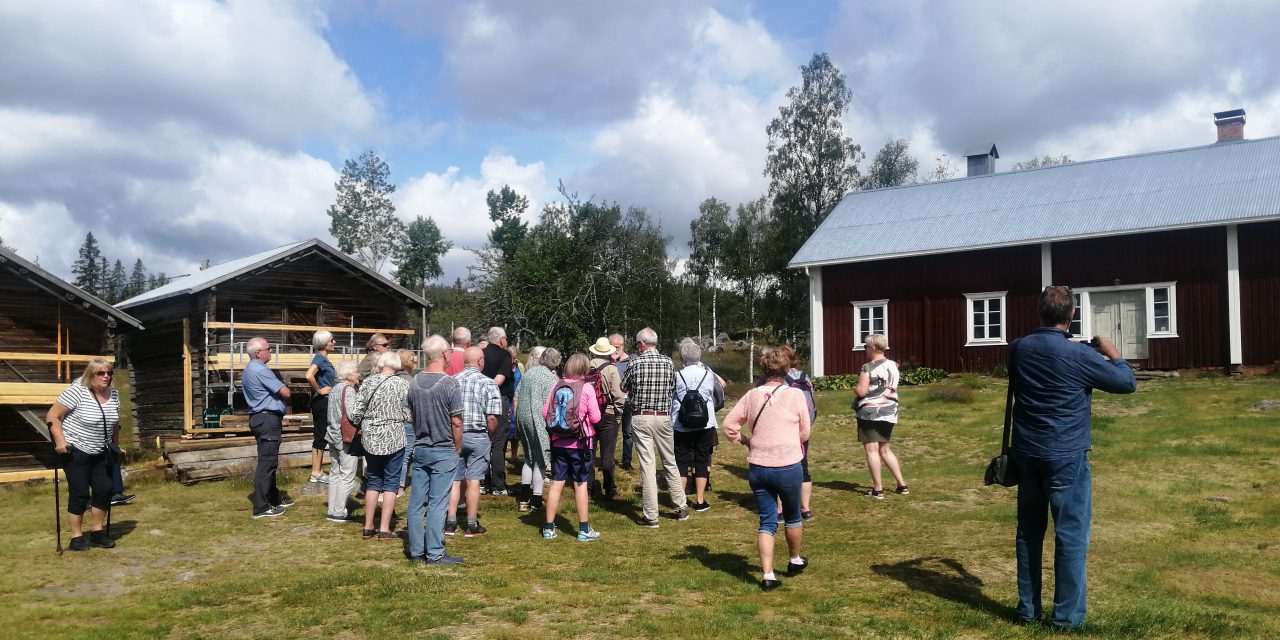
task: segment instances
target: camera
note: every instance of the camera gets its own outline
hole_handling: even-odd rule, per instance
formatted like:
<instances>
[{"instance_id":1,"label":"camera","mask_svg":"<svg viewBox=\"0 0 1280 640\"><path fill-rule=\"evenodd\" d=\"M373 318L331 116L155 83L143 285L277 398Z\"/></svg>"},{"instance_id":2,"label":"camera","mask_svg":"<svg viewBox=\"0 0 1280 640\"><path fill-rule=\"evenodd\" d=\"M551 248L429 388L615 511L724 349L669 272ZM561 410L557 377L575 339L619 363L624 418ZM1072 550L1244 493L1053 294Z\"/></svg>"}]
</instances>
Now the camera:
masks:
<instances>
[{"instance_id":1,"label":"camera","mask_svg":"<svg viewBox=\"0 0 1280 640\"><path fill-rule=\"evenodd\" d=\"M1092 348L1096 349L1099 348L1100 344L1099 338L1095 336L1089 340L1088 345Z\"/></svg>"}]
</instances>

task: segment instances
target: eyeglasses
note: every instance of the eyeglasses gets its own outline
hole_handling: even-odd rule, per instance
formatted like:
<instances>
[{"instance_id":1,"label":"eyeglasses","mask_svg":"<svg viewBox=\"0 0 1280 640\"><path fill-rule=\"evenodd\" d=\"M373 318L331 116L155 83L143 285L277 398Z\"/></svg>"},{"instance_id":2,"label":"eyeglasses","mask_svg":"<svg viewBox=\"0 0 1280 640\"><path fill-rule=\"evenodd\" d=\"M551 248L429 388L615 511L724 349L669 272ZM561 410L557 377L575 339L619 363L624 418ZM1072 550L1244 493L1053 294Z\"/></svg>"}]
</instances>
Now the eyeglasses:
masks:
<instances>
[{"instance_id":1,"label":"eyeglasses","mask_svg":"<svg viewBox=\"0 0 1280 640\"><path fill-rule=\"evenodd\" d=\"M389 348L389 343L375 343L375 347Z\"/></svg>"},{"instance_id":2,"label":"eyeglasses","mask_svg":"<svg viewBox=\"0 0 1280 640\"><path fill-rule=\"evenodd\" d=\"M111 371L97 371L92 374L96 376L100 376L113 377L113 372Z\"/></svg>"}]
</instances>

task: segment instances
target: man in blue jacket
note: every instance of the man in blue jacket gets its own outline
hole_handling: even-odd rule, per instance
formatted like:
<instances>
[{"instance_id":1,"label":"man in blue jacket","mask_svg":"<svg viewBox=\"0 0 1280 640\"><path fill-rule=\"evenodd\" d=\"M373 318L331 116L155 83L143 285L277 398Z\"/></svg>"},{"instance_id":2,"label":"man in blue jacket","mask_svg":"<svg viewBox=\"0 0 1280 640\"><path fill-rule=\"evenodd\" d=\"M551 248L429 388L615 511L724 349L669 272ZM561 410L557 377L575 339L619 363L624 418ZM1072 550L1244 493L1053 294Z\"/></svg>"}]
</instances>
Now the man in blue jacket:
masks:
<instances>
[{"instance_id":1,"label":"man in blue jacket","mask_svg":"<svg viewBox=\"0 0 1280 640\"><path fill-rule=\"evenodd\" d=\"M1136 388L1134 372L1109 339L1096 335L1091 346L1072 341L1069 329L1075 310L1074 296L1068 287L1052 286L1045 289L1038 299L1038 314L1043 326L1010 345L1008 367L1015 400L1013 412L1013 459L1021 479L1018 490L1016 548L1019 601L1016 614L1026 624L1042 616L1041 593L1042 555L1049 513L1053 515L1055 530L1055 576L1054 609L1048 624L1062 628L1082 627L1086 611L1086 556L1088 550L1092 511L1091 474L1088 453L1091 447L1091 393L1094 388L1113 393L1132 393Z\"/></svg>"}]
</instances>

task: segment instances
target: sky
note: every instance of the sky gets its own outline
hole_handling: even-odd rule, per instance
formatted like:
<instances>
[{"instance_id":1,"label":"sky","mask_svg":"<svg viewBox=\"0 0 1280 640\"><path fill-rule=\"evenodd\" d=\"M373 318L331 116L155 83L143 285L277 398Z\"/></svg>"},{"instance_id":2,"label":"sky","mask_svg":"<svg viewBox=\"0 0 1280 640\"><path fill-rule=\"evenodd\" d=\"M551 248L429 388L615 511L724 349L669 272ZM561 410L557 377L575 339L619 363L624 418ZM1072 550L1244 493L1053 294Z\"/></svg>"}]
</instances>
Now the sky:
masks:
<instances>
[{"instance_id":1,"label":"sky","mask_svg":"<svg viewBox=\"0 0 1280 640\"><path fill-rule=\"evenodd\" d=\"M825 52L846 75L854 100L842 124L869 157L889 139L907 138L924 174L945 154L962 167L964 149L995 142L1000 152L997 170L1046 153L1084 160L1213 143L1215 111L1246 108L1248 139L1280 135L1280 55L1274 36L1280 5L1272 0L990 1L825 1L573 0L538 1L309 0L63 0L55 3L0 0L0 238L20 254L65 277L87 232L99 239L105 256L172 275L193 272L204 257L217 263L314 236L331 243L327 213L343 161L371 148L390 164L399 217L431 216L455 247L444 257L445 283L464 276L490 228L484 194L507 184L530 199L529 221L565 187L585 199L645 208L671 238L670 256L686 255L690 221L705 198L744 203L765 193L766 128L814 52Z\"/></svg>"}]
</instances>

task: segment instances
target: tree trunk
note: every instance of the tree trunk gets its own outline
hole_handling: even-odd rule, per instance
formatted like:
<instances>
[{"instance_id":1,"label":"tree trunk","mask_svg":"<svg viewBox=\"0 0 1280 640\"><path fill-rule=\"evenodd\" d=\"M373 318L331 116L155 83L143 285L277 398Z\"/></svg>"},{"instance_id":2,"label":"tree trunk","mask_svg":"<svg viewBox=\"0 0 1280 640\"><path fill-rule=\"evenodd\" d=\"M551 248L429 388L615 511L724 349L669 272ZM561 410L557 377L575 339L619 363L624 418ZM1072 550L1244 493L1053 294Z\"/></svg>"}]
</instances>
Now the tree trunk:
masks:
<instances>
[{"instance_id":1,"label":"tree trunk","mask_svg":"<svg viewBox=\"0 0 1280 640\"><path fill-rule=\"evenodd\" d=\"M718 347L718 335L717 310L718 289L713 282L712 299L712 323L713 343L713 347Z\"/></svg>"}]
</instances>

